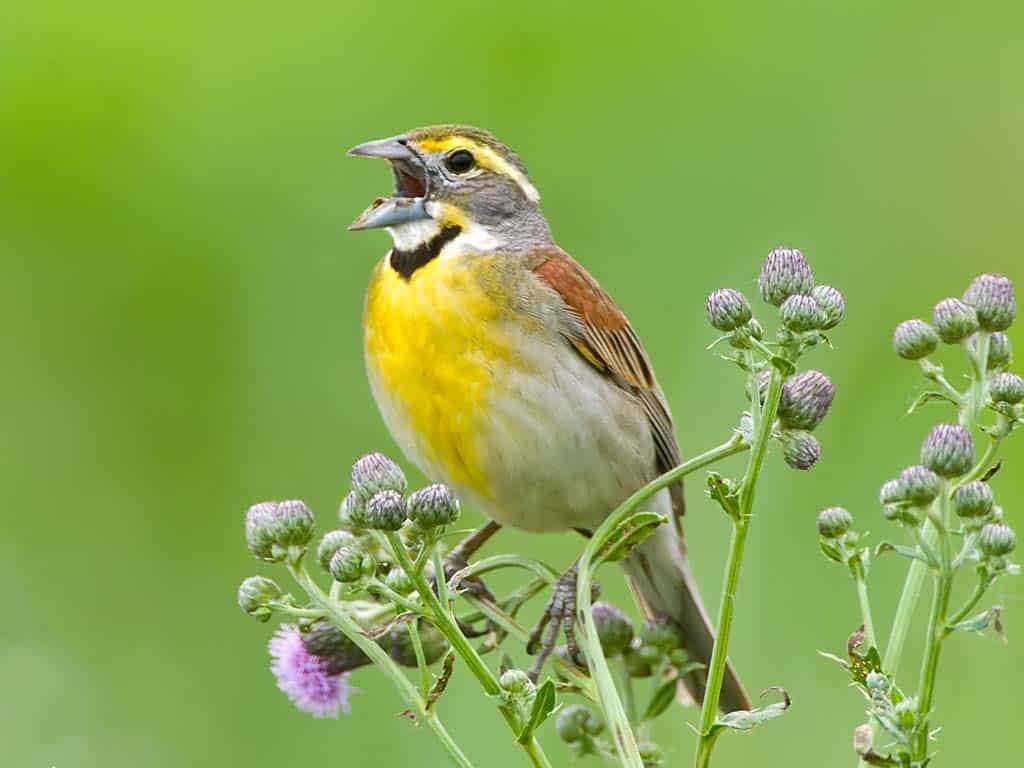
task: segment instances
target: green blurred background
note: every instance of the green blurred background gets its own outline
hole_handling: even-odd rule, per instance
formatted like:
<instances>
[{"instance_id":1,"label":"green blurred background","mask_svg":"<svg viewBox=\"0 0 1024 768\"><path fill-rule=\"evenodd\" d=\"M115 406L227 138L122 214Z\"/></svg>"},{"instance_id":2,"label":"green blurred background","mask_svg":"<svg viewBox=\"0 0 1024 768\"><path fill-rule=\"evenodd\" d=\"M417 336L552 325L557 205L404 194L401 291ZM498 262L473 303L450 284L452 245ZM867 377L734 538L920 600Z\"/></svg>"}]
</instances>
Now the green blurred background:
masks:
<instances>
[{"instance_id":1,"label":"green blurred background","mask_svg":"<svg viewBox=\"0 0 1024 768\"><path fill-rule=\"evenodd\" d=\"M780 2L771 4L517 3L493 10L480 3L31 3L14 1L0 10L0 314L5 441L0 577L6 602L0 633L0 739L10 767L276 765L313 759L391 766L444 764L431 736L394 717L400 706L383 680L363 670L352 715L327 723L298 713L273 686L264 649L271 629L243 617L233 602L237 581L256 570L240 536L243 509L263 497L305 496L329 527L352 460L369 449L395 450L371 402L361 363L360 316L364 282L387 237L345 232L348 222L388 185L386 167L343 157L347 146L430 122L467 121L492 129L525 157L561 244L588 266L624 307L644 338L675 411L685 452L716 443L734 422L741 403L736 374L704 351L703 296L723 284L751 290L762 255L781 242L804 248L821 279L842 287L851 308L830 352L811 360L833 376L840 394L821 435L827 453L816 472L797 475L774 458L767 473L742 582L733 656L751 690L785 684L795 701L791 715L749 736L722 740L721 765L851 766L850 735L864 707L817 649L839 650L858 621L851 583L817 552L813 513L831 502L849 506L877 541L894 533L875 507L877 485L915 457L919 441L942 410L904 417L918 378L888 347L894 324L963 289L981 269L1004 272L1023 285L1020 135L1024 134L1019 3ZM938 696L942 766L1019 755L1024 587L1007 579L995 589L1012 643L956 636L946 647ZM455 735L482 766L522 766L498 719L463 673L442 704ZM687 518L692 555L709 604L716 605L727 525L695 489ZM1015 441L995 486L1011 520L1024 525L1024 440ZM506 534L499 548L527 551L565 567L580 547L576 537ZM664 719L656 730L674 765L689 764L695 711ZM883 559L871 576L878 616L886 630L905 566ZM620 578L605 574L605 595L625 599ZM559 765L568 758L549 730L545 736Z\"/></svg>"}]
</instances>

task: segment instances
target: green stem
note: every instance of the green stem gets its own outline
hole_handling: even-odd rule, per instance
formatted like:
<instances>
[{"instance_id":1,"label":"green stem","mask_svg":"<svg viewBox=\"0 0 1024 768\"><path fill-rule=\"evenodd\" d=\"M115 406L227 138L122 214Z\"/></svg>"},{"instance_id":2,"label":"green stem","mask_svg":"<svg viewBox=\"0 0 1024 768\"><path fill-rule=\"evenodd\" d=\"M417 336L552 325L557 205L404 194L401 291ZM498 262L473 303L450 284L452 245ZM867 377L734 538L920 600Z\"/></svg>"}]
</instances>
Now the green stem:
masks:
<instances>
[{"instance_id":1,"label":"green stem","mask_svg":"<svg viewBox=\"0 0 1024 768\"><path fill-rule=\"evenodd\" d=\"M472 764L447 731L436 712L427 709L426 702L405 675L383 649L365 635L361 627L336 604L316 583L302 565L289 565L292 575L331 622L365 653L370 659L392 682L404 702L416 715L419 721L426 724L440 741L453 763L464 768L474 768Z\"/></svg>"},{"instance_id":2,"label":"green stem","mask_svg":"<svg viewBox=\"0 0 1024 768\"><path fill-rule=\"evenodd\" d=\"M865 637L868 647L877 647L877 639L874 627L866 579L862 563L858 559L854 566L854 576L862 622L865 632Z\"/></svg>"},{"instance_id":3,"label":"green stem","mask_svg":"<svg viewBox=\"0 0 1024 768\"><path fill-rule=\"evenodd\" d=\"M944 631L944 636L948 636L953 631L952 627L964 619L975 607L984 595L991 582L982 575L972 594L961 608L948 618L946 624Z\"/></svg>"},{"instance_id":4,"label":"green stem","mask_svg":"<svg viewBox=\"0 0 1024 768\"><path fill-rule=\"evenodd\" d=\"M624 768L643 768L643 762L629 720L617 691L610 669L602 651L592 613L591 589L593 578L594 559L599 549L620 523L651 497L680 479L717 461L744 451L749 447L738 433L726 442L670 470L635 492L607 517L588 542L578 564L577 591L577 618L582 630L579 637L580 645L587 659L592 682L595 686L606 724L611 734L617 754Z\"/></svg>"},{"instance_id":5,"label":"green stem","mask_svg":"<svg viewBox=\"0 0 1024 768\"><path fill-rule=\"evenodd\" d=\"M501 689L497 679L462 632L455 621L449 605L443 604L421 571L417 573L397 532L387 532L386 537L399 565L408 574L421 598L431 611L432 619L455 651L462 659L488 695L500 698ZM551 768L549 761L534 737L527 744L520 744L535 768ZM512 731L517 737L520 730L519 716L511 704L503 702L499 704L499 710ZM442 564L435 560L435 580L447 603L447 591Z\"/></svg>"},{"instance_id":6,"label":"green stem","mask_svg":"<svg viewBox=\"0 0 1024 768\"><path fill-rule=\"evenodd\" d=\"M738 514L733 520L733 530L730 545L716 631L716 638L709 666L707 683L703 705L695 761L697 768L705 768L709 763L716 739L712 730L718 714L718 708L727 661L737 591L745 544L753 511L757 480L763 465L777 411L783 383L783 374L778 368L772 367L765 401L754 427L755 433L746 471L739 490Z\"/></svg>"},{"instance_id":7,"label":"green stem","mask_svg":"<svg viewBox=\"0 0 1024 768\"><path fill-rule=\"evenodd\" d=\"M898 605L882 665L883 671L891 677L895 675L898 669L913 613L918 601L928 567L924 562L914 559L910 565ZM933 549L938 539L938 532L930 522L926 520L922 534L922 541Z\"/></svg>"}]
</instances>

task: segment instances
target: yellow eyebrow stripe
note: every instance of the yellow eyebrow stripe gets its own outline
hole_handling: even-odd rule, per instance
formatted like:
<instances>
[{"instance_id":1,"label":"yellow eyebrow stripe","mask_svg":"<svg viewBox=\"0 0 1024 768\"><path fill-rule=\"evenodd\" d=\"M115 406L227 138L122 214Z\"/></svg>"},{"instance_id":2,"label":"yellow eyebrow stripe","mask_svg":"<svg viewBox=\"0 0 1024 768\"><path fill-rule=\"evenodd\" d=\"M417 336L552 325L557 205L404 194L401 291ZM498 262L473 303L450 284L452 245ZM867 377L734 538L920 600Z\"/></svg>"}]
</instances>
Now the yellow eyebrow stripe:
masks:
<instances>
[{"instance_id":1,"label":"yellow eyebrow stripe","mask_svg":"<svg viewBox=\"0 0 1024 768\"><path fill-rule=\"evenodd\" d=\"M479 166L508 177L515 181L529 199L534 202L539 201L539 194L523 173L490 147L465 137L459 136L451 136L440 138L428 138L417 142L422 149L429 152L437 152L448 151L461 148L472 151Z\"/></svg>"}]
</instances>

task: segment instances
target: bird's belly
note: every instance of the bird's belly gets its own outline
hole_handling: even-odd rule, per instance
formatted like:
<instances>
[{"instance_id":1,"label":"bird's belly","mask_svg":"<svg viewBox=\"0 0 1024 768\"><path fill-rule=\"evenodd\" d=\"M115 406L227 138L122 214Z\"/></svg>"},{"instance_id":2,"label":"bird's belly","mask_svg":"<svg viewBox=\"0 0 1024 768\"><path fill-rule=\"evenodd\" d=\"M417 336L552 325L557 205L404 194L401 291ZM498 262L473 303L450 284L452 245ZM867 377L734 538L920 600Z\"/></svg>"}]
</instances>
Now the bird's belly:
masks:
<instances>
[{"instance_id":1,"label":"bird's belly","mask_svg":"<svg viewBox=\"0 0 1024 768\"><path fill-rule=\"evenodd\" d=\"M558 334L511 318L470 279L441 262L415 274L410 284L397 279L390 268L378 268L368 293L365 319L367 368L372 389L384 419L400 448L432 480L450 484L467 504L500 523L538 532L594 527L630 493L655 476L654 445L645 415L637 400L597 372Z\"/></svg>"},{"instance_id":2,"label":"bird's belly","mask_svg":"<svg viewBox=\"0 0 1024 768\"><path fill-rule=\"evenodd\" d=\"M636 400L592 369L569 345L559 338L549 345L536 342L528 357L532 365L507 370L500 387L494 387L488 400L489 419L477 436L477 454L492 497L477 502L486 514L503 524L534 531L554 531L572 528L594 529L617 505L656 474L653 442L644 412Z\"/></svg>"}]
</instances>

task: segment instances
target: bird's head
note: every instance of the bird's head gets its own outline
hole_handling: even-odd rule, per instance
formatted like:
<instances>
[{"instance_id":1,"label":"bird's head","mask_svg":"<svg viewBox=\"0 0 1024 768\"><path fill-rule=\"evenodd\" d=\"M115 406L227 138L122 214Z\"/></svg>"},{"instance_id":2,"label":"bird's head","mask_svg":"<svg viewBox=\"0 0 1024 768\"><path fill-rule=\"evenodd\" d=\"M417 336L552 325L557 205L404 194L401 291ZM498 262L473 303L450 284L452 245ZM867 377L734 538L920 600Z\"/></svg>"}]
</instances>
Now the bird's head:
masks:
<instances>
[{"instance_id":1,"label":"bird's head","mask_svg":"<svg viewBox=\"0 0 1024 768\"><path fill-rule=\"evenodd\" d=\"M517 154L486 131L466 125L438 125L415 129L393 137L363 143L349 150L348 155L382 158L391 162L394 181L393 196L376 200L349 227L353 230L388 228L399 248L415 247L445 229L471 232L508 244L511 233L547 236L547 228L539 209L539 196Z\"/></svg>"}]
</instances>

